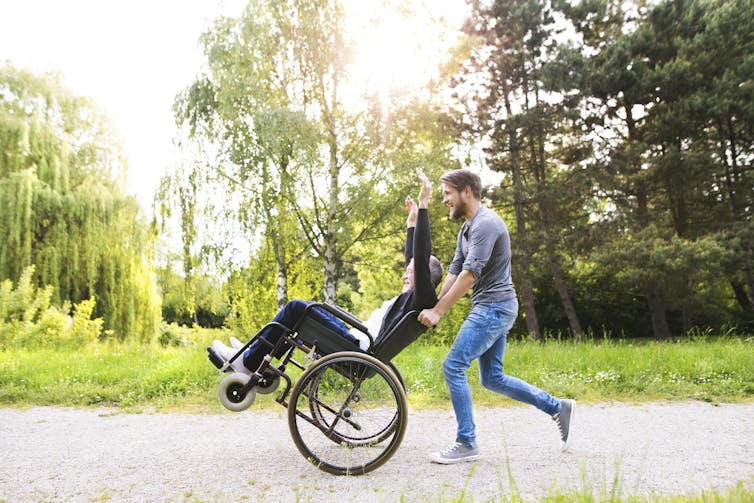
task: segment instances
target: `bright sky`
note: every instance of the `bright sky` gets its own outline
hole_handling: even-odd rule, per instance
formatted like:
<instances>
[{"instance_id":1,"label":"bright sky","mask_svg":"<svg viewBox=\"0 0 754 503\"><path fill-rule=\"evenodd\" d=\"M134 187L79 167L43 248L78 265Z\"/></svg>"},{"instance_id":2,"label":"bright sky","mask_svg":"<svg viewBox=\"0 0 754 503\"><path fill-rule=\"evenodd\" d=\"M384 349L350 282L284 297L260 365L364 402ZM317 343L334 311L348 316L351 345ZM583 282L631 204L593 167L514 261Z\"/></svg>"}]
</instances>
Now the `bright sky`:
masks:
<instances>
[{"instance_id":1,"label":"bright sky","mask_svg":"<svg viewBox=\"0 0 754 503\"><path fill-rule=\"evenodd\" d=\"M215 17L223 13L233 15L241 11L246 2L242 0L130 0L126 2L95 0L0 0L0 62L9 61L16 66L39 72L51 70L62 72L66 86L75 94L93 98L103 109L121 136L129 165L128 189L148 212L160 178L178 157L172 145L176 132L171 109L176 94L190 84L200 70L203 59L197 39ZM406 22L396 18L393 25L375 32L363 41L362 51L369 67L383 75L394 84L406 84L400 80L418 68L426 70L438 46L438 34L429 30L427 21ZM463 0L430 1L434 14L456 20L459 25L463 15ZM360 9L376 8L380 0L356 0ZM402 60L385 58L390 53L402 55Z\"/></svg>"}]
</instances>

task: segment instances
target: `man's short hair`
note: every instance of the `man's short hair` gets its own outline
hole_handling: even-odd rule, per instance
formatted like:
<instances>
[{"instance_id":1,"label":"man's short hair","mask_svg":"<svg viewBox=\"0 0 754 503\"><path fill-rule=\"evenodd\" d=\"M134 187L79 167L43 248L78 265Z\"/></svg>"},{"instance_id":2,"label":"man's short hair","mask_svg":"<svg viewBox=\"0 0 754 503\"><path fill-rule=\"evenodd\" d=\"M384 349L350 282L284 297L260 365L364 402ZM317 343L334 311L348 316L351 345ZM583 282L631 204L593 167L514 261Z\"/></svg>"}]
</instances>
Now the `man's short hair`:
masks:
<instances>
[{"instance_id":1,"label":"man's short hair","mask_svg":"<svg viewBox=\"0 0 754 503\"><path fill-rule=\"evenodd\" d=\"M453 187L459 192L463 191L466 187L470 188L473 196L477 199L481 199L482 184L479 176L475 173L466 169L457 169L446 173L440 177L440 181Z\"/></svg>"},{"instance_id":2,"label":"man's short hair","mask_svg":"<svg viewBox=\"0 0 754 503\"><path fill-rule=\"evenodd\" d=\"M430 274L430 278L432 283L435 288L439 285L442 279L443 273L443 267L441 262L433 255L431 255L429 261Z\"/></svg>"}]
</instances>

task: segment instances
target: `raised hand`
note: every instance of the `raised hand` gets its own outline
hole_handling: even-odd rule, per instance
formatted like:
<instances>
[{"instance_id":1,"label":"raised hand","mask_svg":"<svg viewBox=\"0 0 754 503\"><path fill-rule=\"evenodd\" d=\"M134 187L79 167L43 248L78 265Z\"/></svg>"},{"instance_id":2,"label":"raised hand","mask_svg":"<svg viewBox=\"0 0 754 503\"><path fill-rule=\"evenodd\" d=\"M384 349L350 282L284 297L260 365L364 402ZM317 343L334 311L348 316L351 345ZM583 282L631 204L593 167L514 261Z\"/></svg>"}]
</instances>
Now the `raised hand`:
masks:
<instances>
[{"instance_id":1,"label":"raised hand","mask_svg":"<svg viewBox=\"0 0 754 503\"><path fill-rule=\"evenodd\" d=\"M423 209L428 208L429 204L429 200L431 195L432 189L431 183L425 174L421 170L417 169L417 174L422 184L418 197L418 206Z\"/></svg>"},{"instance_id":2,"label":"raised hand","mask_svg":"<svg viewBox=\"0 0 754 503\"><path fill-rule=\"evenodd\" d=\"M406 198L405 204L406 210L408 214L406 223L407 227L415 227L418 213L418 209L417 204L410 198Z\"/></svg>"}]
</instances>

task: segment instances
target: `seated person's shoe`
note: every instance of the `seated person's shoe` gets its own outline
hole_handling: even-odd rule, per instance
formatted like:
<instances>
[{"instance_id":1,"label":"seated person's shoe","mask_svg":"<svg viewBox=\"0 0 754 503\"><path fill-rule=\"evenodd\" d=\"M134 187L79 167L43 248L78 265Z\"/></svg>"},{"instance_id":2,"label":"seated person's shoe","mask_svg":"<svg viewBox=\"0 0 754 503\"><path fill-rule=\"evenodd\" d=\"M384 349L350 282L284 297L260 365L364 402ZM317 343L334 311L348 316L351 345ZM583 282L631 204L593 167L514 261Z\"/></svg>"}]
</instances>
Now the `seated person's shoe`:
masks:
<instances>
[{"instance_id":1,"label":"seated person's shoe","mask_svg":"<svg viewBox=\"0 0 754 503\"><path fill-rule=\"evenodd\" d=\"M223 358L226 362L232 358L238 351L237 350L227 346L219 340L214 340L213 344L213 348L218 355ZM248 375L252 372L243 365L243 355L241 355L233 361L230 365L234 372L240 372Z\"/></svg>"},{"instance_id":2,"label":"seated person's shoe","mask_svg":"<svg viewBox=\"0 0 754 503\"><path fill-rule=\"evenodd\" d=\"M235 337L231 336L229 340L232 348L236 350L237 350L241 349L244 345L240 340Z\"/></svg>"}]
</instances>

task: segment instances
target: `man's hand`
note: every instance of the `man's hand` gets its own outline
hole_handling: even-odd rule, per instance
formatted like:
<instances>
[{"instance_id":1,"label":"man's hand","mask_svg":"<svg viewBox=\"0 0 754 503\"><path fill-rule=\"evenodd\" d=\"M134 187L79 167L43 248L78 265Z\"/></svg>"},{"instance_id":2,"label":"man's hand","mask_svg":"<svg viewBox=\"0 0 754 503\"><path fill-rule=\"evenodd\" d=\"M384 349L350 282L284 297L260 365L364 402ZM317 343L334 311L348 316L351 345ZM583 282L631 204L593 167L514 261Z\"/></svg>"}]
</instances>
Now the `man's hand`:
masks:
<instances>
[{"instance_id":1,"label":"man's hand","mask_svg":"<svg viewBox=\"0 0 754 503\"><path fill-rule=\"evenodd\" d=\"M429 328L435 327L442 317L443 316L433 309L423 309L419 314L417 318L420 323Z\"/></svg>"},{"instance_id":2,"label":"man's hand","mask_svg":"<svg viewBox=\"0 0 754 503\"><path fill-rule=\"evenodd\" d=\"M467 270L464 270L457 276L450 274L447 276L441 292L440 297L436 305L430 309L426 309L420 312L417 318L419 322L428 327L433 327L439 322L441 318L454 304L470 290L475 282L474 274Z\"/></svg>"}]
</instances>

